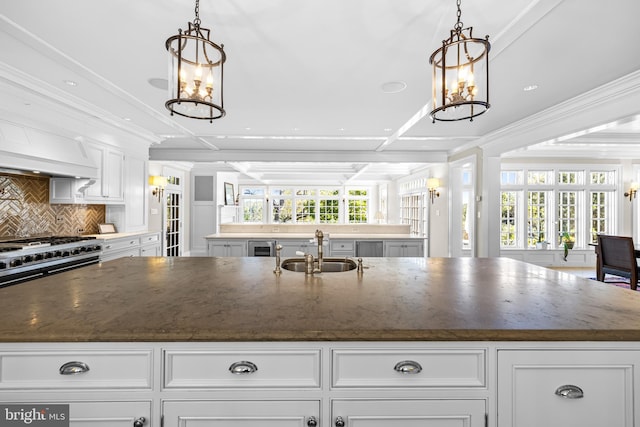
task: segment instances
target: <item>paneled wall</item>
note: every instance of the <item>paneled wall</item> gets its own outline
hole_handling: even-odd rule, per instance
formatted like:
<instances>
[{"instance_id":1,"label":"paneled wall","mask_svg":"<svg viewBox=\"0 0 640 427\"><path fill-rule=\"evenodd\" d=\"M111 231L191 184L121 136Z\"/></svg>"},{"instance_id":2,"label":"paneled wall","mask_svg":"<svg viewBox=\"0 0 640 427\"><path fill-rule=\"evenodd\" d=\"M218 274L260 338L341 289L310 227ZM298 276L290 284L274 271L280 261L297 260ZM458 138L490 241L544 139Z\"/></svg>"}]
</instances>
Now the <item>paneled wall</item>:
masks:
<instances>
[{"instance_id":1,"label":"paneled wall","mask_svg":"<svg viewBox=\"0 0 640 427\"><path fill-rule=\"evenodd\" d=\"M45 178L16 175L0 175L0 237L13 236L26 236L40 234L65 235L88 234L98 234L97 224L105 222L105 205L49 205L49 179Z\"/></svg>"}]
</instances>

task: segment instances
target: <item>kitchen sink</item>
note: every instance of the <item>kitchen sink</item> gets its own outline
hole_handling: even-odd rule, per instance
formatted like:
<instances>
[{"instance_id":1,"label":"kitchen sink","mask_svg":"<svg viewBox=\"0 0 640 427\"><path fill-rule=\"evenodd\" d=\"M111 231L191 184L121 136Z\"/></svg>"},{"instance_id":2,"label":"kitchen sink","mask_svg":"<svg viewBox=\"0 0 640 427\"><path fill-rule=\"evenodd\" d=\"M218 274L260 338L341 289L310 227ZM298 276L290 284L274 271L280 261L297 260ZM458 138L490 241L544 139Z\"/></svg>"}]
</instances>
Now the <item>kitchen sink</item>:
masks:
<instances>
[{"instance_id":1,"label":"kitchen sink","mask_svg":"<svg viewBox=\"0 0 640 427\"><path fill-rule=\"evenodd\" d=\"M357 268L357 263L351 259L345 258L323 258L322 272L341 272L353 270ZM305 262L304 258L290 258L283 261L281 265L282 268L290 271L301 272L305 272Z\"/></svg>"}]
</instances>

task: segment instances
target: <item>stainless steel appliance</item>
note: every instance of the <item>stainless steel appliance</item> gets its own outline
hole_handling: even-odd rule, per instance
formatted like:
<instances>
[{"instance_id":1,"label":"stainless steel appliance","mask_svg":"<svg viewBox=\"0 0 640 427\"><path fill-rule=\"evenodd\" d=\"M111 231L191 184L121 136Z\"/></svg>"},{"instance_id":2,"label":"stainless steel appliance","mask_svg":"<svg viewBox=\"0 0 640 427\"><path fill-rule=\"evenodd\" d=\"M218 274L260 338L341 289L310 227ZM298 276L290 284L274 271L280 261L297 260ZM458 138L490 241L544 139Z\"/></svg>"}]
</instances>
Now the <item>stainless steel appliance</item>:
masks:
<instances>
[{"instance_id":1,"label":"stainless steel appliance","mask_svg":"<svg viewBox=\"0 0 640 427\"><path fill-rule=\"evenodd\" d=\"M383 241L368 241L356 241L356 257L383 257Z\"/></svg>"},{"instance_id":2,"label":"stainless steel appliance","mask_svg":"<svg viewBox=\"0 0 640 427\"><path fill-rule=\"evenodd\" d=\"M248 240L248 256L252 257L257 256L268 257L275 256L275 241L263 240Z\"/></svg>"},{"instance_id":3,"label":"stainless steel appliance","mask_svg":"<svg viewBox=\"0 0 640 427\"><path fill-rule=\"evenodd\" d=\"M95 237L79 236L49 236L10 240L0 240L0 287L6 286L47 275L99 262L102 251L102 241L96 241Z\"/></svg>"}]
</instances>

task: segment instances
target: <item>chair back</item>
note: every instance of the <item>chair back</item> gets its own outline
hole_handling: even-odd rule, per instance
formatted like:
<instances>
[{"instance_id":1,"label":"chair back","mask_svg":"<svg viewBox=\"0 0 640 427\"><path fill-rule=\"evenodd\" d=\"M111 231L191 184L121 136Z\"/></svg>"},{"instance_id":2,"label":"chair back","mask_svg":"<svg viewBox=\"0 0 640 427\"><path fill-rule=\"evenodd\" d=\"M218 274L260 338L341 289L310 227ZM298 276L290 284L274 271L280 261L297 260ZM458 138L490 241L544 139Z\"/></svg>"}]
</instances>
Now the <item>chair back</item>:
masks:
<instances>
[{"instance_id":1,"label":"chair back","mask_svg":"<svg viewBox=\"0 0 640 427\"><path fill-rule=\"evenodd\" d=\"M634 276L638 268L633 240L631 237L623 236L599 235L597 237L598 261L603 271L616 275L616 272L625 273L624 277L630 277L629 274L633 273Z\"/></svg>"}]
</instances>

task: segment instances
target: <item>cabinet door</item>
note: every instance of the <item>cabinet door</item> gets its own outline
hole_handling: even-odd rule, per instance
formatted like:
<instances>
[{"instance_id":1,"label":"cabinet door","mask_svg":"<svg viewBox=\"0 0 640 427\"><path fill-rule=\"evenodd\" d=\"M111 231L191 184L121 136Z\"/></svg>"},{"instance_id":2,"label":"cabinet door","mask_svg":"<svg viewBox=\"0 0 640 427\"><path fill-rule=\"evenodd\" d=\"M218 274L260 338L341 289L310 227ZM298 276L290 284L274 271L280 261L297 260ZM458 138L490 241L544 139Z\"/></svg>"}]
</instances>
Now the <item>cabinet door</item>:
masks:
<instances>
[{"instance_id":1,"label":"cabinet door","mask_svg":"<svg viewBox=\"0 0 640 427\"><path fill-rule=\"evenodd\" d=\"M423 255L423 243L421 242L405 242L404 245L404 256L407 257L422 257Z\"/></svg>"},{"instance_id":2,"label":"cabinet door","mask_svg":"<svg viewBox=\"0 0 640 427\"><path fill-rule=\"evenodd\" d=\"M319 426L320 401L211 401L167 401L163 402L164 427L194 427L198 426L217 427L266 427L300 427L313 425L312 418Z\"/></svg>"},{"instance_id":3,"label":"cabinet door","mask_svg":"<svg viewBox=\"0 0 640 427\"><path fill-rule=\"evenodd\" d=\"M243 257L247 256L247 252L246 243L241 241L233 241L228 243L228 249L227 256L236 257Z\"/></svg>"},{"instance_id":4,"label":"cabinet door","mask_svg":"<svg viewBox=\"0 0 640 427\"><path fill-rule=\"evenodd\" d=\"M404 255L404 251L402 243L398 242L385 242L384 247L384 256L387 257L403 257Z\"/></svg>"},{"instance_id":5,"label":"cabinet door","mask_svg":"<svg viewBox=\"0 0 640 427\"><path fill-rule=\"evenodd\" d=\"M222 257L226 256L227 249L226 248L226 242L216 241L210 241L208 244L208 256L217 257Z\"/></svg>"},{"instance_id":6,"label":"cabinet door","mask_svg":"<svg viewBox=\"0 0 640 427\"><path fill-rule=\"evenodd\" d=\"M634 386L638 387L638 379L634 372L640 353L629 351L597 351L593 350L546 351L504 350L498 352L498 427L578 426L583 427L634 427L634 413L638 415L638 404L634 402Z\"/></svg>"},{"instance_id":7,"label":"cabinet door","mask_svg":"<svg viewBox=\"0 0 640 427\"><path fill-rule=\"evenodd\" d=\"M88 187L85 193L85 198L88 200L99 200L103 198L103 185L104 185L102 177L104 169L104 151L102 147L87 144L86 147L87 154L97 169L97 177L92 185Z\"/></svg>"},{"instance_id":8,"label":"cabinet door","mask_svg":"<svg viewBox=\"0 0 640 427\"><path fill-rule=\"evenodd\" d=\"M50 194L49 203L74 203L74 190L75 180L70 178L50 178Z\"/></svg>"},{"instance_id":9,"label":"cabinet door","mask_svg":"<svg viewBox=\"0 0 640 427\"><path fill-rule=\"evenodd\" d=\"M104 195L111 200L123 201L124 199L123 185L124 169L124 157L123 153L111 150L106 150L105 157L105 169L102 174L104 182Z\"/></svg>"},{"instance_id":10,"label":"cabinet door","mask_svg":"<svg viewBox=\"0 0 640 427\"><path fill-rule=\"evenodd\" d=\"M147 427L151 425L151 404L147 401L134 402L129 401L123 402L105 401L95 402L88 401L82 402L71 402L69 408L69 427L132 427L137 420L142 426Z\"/></svg>"},{"instance_id":11,"label":"cabinet door","mask_svg":"<svg viewBox=\"0 0 640 427\"><path fill-rule=\"evenodd\" d=\"M284 240L277 242L282 246L281 253L281 257L297 257L301 256L295 252L300 252L312 254L316 258L318 253L317 249L317 245L306 240Z\"/></svg>"},{"instance_id":12,"label":"cabinet door","mask_svg":"<svg viewBox=\"0 0 640 427\"><path fill-rule=\"evenodd\" d=\"M330 423L325 425L343 425L349 427L380 427L384 426L403 427L484 427L486 410L484 400L477 399L463 400L428 400L333 400L332 405L332 418Z\"/></svg>"},{"instance_id":13,"label":"cabinet door","mask_svg":"<svg viewBox=\"0 0 640 427\"><path fill-rule=\"evenodd\" d=\"M146 257L150 257L161 256L161 246L159 242L155 244L141 246L140 252L140 256Z\"/></svg>"}]
</instances>

